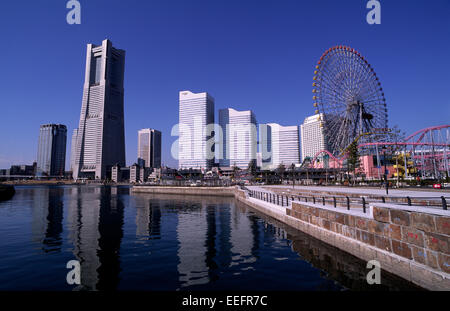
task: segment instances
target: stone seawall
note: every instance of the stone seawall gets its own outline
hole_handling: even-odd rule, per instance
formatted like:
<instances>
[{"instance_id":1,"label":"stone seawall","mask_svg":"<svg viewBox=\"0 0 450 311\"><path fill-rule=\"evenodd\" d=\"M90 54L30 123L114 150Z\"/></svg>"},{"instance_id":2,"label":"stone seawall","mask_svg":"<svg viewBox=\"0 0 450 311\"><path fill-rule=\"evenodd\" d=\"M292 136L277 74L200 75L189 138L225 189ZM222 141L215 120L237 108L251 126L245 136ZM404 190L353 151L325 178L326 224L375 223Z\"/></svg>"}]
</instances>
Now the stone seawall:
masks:
<instances>
[{"instance_id":1,"label":"stone seawall","mask_svg":"<svg viewBox=\"0 0 450 311\"><path fill-rule=\"evenodd\" d=\"M158 186L132 186L132 192L137 193L163 194L191 195L216 196L235 196L235 187L180 187Z\"/></svg>"}]
</instances>

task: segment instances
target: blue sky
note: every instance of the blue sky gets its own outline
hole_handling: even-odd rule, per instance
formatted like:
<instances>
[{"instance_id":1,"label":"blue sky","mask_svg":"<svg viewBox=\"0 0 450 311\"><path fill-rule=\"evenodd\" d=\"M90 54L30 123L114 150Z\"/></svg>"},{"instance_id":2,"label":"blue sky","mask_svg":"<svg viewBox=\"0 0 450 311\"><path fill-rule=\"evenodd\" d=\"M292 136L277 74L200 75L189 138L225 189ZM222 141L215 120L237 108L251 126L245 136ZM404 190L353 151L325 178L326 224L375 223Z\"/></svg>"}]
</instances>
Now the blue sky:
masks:
<instances>
[{"instance_id":1,"label":"blue sky","mask_svg":"<svg viewBox=\"0 0 450 311\"><path fill-rule=\"evenodd\" d=\"M348 45L360 51L373 66L380 79L387 101L390 126L397 125L407 133L429 126L450 123L450 0L381 0L381 25L369 25L366 21L366 0L318 0L312 1L256 0L167 0L153 1L81 0L81 25L67 25L66 20L66 0L5 1L1 4L0 23L2 69L0 79L0 168L6 168L13 164L30 164L36 159L39 125L46 123L62 123L68 126L67 160L70 155L70 139L72 130L78 125L84 76L86 43L98 44L107 37L116 47L126 50L125 94L125 127L127 164L136 161L137 129L151 127L163 131L163 163L173 166L177 165L170 155L170 147L176 137L170 137L170 130L178 119L178 91L209 92L216 99L216 121L218 108L253 109L259 123L275 122L285 125L297 125L314 112L312 104L312 81L314 66L324 51L335 45Z\"/></svg>"}]
</instances>

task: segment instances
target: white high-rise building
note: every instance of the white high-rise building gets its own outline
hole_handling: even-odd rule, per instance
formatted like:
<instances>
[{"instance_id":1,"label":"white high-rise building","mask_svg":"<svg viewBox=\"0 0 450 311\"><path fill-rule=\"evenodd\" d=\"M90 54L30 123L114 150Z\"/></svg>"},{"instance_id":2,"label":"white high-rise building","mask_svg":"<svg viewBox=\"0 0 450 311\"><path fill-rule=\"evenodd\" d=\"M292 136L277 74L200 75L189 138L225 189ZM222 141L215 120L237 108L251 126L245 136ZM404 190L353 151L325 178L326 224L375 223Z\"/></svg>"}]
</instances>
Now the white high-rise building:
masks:
<instances>
[{"instance_id":1,"label":"white high-rise building","mask_svg":"<svg viewBox=\"0 0 450 311\"><path fill-rule=\"evenodd\" d=\"M300 164L299 126L282 126L273 122L268 124L271 134L271 152L272 150L271 164L270 166L274 169L278 167L281 163L282 164L287 167L293 164L297 165Z\"/></svg>"},{"instance_id":2,"label":"white high-rise building","mask_svg":"<svg viewBox=\"0 0 450 311\"><path fill-rule=\"evenodd\" d=\"M248 166L250 161L256 161L257 143L257 138L256 119L254 114L251 110L243 111L238 111L231 108L227 108L219 110L219 124L222 130L222 138L220 141L220 146L218 152L220 166L225 167L236 166L242 169L246 169Z\"/></svg>"},{"instance_id":3,"label":"white high-rise building","mask_svg":"<svg viewBox=\"0 0 450 311\"><path fill-rule=\"evenodd\" d=\"M306 118L301 126L301 143L302 163L306 157L312 158L320 151L326 149L326 145L323 126L323 114L318 114Z\"/></svg>"},{"instance_id":4,"label":"white high-rise building","mask_svg":"<svg viewBox=\"0 0 450 311\"><path fill-rule=\"evenodd\" d=\"M201 93L193 93L189 91L181 91L179 94L179 138L178 153L179 169L186 169L192 168L197 169L208 169L212 167L214 163L214 149L215 145L214 140L214 98L205 92Z\"/></svg>"},{"instance_id":5,"label":"white high-rise building","mask_svg":"<svg viewBox=\"0 0 450 311\"><path fill-rule=\"evenodd\" d=\"M75 158L72 177L76 180L80 178L105 179L110 173L113 165L125 166L124 106L124 79L125 51L113 47L111 41L105 40L98 46L87 44L86 67L84 89L76 143Z\"/></svg>"}]
</instances>

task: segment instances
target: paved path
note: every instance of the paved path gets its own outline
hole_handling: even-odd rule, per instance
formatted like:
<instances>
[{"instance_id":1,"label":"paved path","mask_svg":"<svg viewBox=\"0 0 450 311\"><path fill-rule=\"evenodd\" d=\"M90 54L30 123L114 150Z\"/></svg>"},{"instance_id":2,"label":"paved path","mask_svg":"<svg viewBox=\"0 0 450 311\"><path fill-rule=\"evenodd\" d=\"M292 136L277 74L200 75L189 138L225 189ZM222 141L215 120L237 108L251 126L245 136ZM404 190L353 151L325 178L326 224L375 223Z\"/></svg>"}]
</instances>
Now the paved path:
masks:
<instances>
[{"instance_id":1,"label":"paved path","mask_svg":"<svg viewBox=\"0 0 450 311\"><path fill-rule=\"evenodd\" d=\"M261 204L267 207L275 208L281 210L285 210L286 208L287 207L282 207L278 205L267 202L255 198L251 198L249 199L254 200L260 204ZM261 187L262 186L247 186L247 188L251 190L256 191L267 193L275 193L272 191L265 186ZM362 213L363 211L362 205L361 207L356 206L352 206L351 210L354 211L358 211ZM340 205L335 208L346 210L346 207ZM292 204L290 200L289 202L289 206L293 205ZM319 202L318 205L322 205ZM263 188L264 187L266 187L267 188Z\"/></svg>"},{"instance_id":2,"label":"paved path","mask_svg":"<svg viewBox=\"0 0 450 311\"><path fill-rule=\"evenodd\" d=\"M385 196L387 190L379 188L371 188L349 187L318 186L295 186L295 190L327 191L336 192L365 194ZM415 189L417 190L397 189L389 189L389 195L407 197L405 196L414 197L433 197L437 198L442 196L450 198L450 192L435 191L423 190ZM266 188L284 188L292 190L292 186L286 185L275 185L273 186L262 186Z\"/></svg>"}]
</instances>

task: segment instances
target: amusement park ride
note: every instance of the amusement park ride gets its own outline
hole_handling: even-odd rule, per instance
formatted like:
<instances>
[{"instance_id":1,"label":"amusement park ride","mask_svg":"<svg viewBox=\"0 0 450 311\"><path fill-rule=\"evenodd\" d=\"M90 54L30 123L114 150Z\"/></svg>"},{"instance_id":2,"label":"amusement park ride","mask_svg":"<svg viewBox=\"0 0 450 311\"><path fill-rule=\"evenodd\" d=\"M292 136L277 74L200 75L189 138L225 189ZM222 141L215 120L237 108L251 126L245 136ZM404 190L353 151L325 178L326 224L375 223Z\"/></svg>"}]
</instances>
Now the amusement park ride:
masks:
<instances>
[{"instance_id":1,"label":"amusement park ride","mask_svg":"<svg viewBox=\"0 0 450 311\"><path fill-rule=\"evenodd\" d=\"M406 178L439 179L444 179L450 176L449 168L450 164L450 125L435 126L420 130L405 138L398 133L388 128L388 120L386 100L379 80L373 68L359 52L352 48L345 46L336 46L327 50L320 58L315 68L313 80L313 96L315 111L323 129L327 150L321 150L314 155L313 159L309 161L312 168L344 168L349 154L348 150L351 145L357 143L362 165L362 170L366 177L377 179L388 172L380 173L382 161L386 167L388 149L392 157L396 159L396 165L390 164L390 176L401 176ZM381 159L379 148L384 151ZM403 164L400 171L399 158Z\"/></svg>"}]
</instances>

